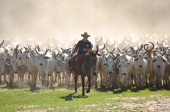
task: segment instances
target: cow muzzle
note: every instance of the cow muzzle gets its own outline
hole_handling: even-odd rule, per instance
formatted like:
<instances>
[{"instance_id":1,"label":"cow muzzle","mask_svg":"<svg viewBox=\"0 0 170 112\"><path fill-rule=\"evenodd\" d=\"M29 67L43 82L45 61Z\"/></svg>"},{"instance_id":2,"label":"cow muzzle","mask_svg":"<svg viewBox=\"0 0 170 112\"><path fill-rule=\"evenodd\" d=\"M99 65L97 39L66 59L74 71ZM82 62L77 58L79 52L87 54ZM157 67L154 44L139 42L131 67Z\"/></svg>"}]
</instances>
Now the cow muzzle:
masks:
<instances>
[{"instance_id":1,"label":"cow muzzle","mask_svg":"<svg viewBox=\"0 0 170 112\"><path fill-rule=\"evenodd\" d=\"M139 65L139 67L144 67L141 65Z\"/></svg>"},{"instance_id":2,"label":"cow muzzle","mask_svg":"<svg viewBox=\"0 0 170 112\"><path fill-rule=\"evenodd\" d=\"M126 73L123 73L123 75L126 75Z\"/></svg>"},{"instance_id":3,"label":"cow muzzle","mask_svg":"<svg viewBox=\"0 0 170 112\"><path fill-rule=\"evenodd\" d=\"M18 69L21 69L21 66L18 66Z\"/></svg>"},{"instance_id":4,"label":"cow muzzle","mask_svg":"<svg viewBox=\"0 0 170 112\"><path fill-rule=\"evenodd\" d=\"M44 64L40 63L40 67L41 66Z\"/></svg>"},{"instance_id":5,"label":"cow muzzle","mask_svg":"<svg viewBox=\"0 0 170 112\"><path fill-rule=\"evenodd\" d=\"M157 65L157 68L160 68L160 65Z\"/></svg>"},{"instance_id":6,"label":"cow muzzle","mask_svg":"<svg viewBox=\"0 0 170 112\"><path fill-rule=\"evenodd\" d=\"M13 73L17 74L19 72L16 71Z\"/></svg>"},{"instance_id":7,"label":"cow muzzle","mask_svg":"<svg viewBox=\"0 0 170 112\"><path fill-rule=\"evenodd\" d=\"M109 72L109 74L113 73L114 72Z\"/></svg>"}]
</instances>

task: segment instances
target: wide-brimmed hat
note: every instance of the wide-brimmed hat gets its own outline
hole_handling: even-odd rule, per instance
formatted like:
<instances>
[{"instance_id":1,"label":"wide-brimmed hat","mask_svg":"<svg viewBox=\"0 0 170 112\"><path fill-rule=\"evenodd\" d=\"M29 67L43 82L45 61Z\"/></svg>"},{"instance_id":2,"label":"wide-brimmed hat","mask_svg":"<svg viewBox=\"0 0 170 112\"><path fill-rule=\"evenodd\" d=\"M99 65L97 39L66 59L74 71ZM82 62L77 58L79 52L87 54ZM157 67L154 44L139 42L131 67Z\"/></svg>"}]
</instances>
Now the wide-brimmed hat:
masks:
<instances>
[{"instance_id":1,"label":"wide-brimmed hat","mask_svg":"<svg viewBox=\"0 0 170 112\"><path fill-rule=\"evenodd\" d=\"M89 36L87 32L83 32L85 33L80 35L82 36L86 36L90 37L90 34Z\"/></svg>"}]
</instances>

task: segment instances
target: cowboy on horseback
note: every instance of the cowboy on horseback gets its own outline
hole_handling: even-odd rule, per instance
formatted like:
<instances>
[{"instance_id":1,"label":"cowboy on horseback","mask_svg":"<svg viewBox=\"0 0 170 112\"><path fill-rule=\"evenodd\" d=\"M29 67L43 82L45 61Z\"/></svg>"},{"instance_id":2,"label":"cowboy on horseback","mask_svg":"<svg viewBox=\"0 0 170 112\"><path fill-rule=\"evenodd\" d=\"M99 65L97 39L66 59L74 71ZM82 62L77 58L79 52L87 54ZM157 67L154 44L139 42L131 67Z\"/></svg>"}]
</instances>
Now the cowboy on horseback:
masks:
<instances>
[{"instance_id":1,"label":"cowboy on horseback","mask_svg":"<svg viewBox=\"0 0 170 112\"><path fill-rule=\"evenodd\" d=\"M87 32L83 32L85 33L80 35L84 38L78 42L72 54L73 55L77 50L78 48L78 51L77 55L72 58L71 63L70 71L73 71L75 61L78 56L84 57L87 52L88 51L92 50L92 45L90 41L89 42L88 37L90 37L90 34L89 36Z\"/></svg>"},{"instance_id":2,"label":"cowboy on horseback","mask_svg":"<svg viewBox=\"0 0 170 112\"><path fill-rule=\"evenodd\" d=\"M75 88L75 92L77 92L77 82L78 76L81 76L82 88L82 96L86 95L85 94L84 90L85 84L85 77L87 77L88 83L88 90L87 88L86 93L89 93L90 92L91 84L92 72L93 74L93 75L97 76L94 72L96 68L96 64L98 52L98 46L96 46L97 51L96 49L95 53L92 49L92 45L90 41L88 41L88 37L90 37L87 32L84 32L84 34L80 35L84 38L78 42L75 48L75 49L72 54L74 54L74 53L78 48L78 53L75 57L74 55L70 60L71 64L71 66L70 70L74 70L74 76ZM70 66L70 63L69 64Z\"/></svg>"}]
</instances>

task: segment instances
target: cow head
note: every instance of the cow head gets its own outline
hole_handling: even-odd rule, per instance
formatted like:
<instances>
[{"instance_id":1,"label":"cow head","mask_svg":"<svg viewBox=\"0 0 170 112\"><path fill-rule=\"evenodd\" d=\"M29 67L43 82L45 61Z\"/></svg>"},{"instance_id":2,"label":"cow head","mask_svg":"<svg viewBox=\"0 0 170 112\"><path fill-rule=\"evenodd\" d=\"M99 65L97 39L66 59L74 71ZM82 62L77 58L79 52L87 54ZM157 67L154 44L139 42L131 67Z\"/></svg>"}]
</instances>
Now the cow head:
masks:
<instances>
[{"instance_id":1,"label":"cow head","mask_svg":"<svg viewBox=\"0 0 170 112\"><path fill-rule=\"evenodd\" d=\"M122 72L122 75L125 75L129 73L129 69L128 68L131 63L124 60L120 60L118 67L121 74Z\"/></svg>"},{"instance_id":2,"label":"cow head","mask_svg":"<svg viewBox=\"0 0 170 112\"><path fill-rule=\"evenodd\" d=\"M35 50L38 55L39 62L39 66L43 66L44 64L44 60L47 59L51 59L47 56L46 55L49 50L48 48L45 52L46 53L39 53L36 49L35 47Z\"/></svg>"}]
</instances>

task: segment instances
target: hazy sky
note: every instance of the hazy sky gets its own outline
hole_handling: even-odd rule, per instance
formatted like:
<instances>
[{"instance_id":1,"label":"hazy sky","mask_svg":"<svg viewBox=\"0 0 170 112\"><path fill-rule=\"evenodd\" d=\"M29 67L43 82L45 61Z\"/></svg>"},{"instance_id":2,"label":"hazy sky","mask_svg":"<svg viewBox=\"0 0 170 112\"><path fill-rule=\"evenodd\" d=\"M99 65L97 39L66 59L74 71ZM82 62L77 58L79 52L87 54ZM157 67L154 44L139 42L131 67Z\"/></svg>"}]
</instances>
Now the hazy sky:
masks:
<instances>
[{"instance_id":1,"label":"hazy sky","mask_svg":"<svg viewBox=\"0 0 170 112\"><path fill-rule=\"evenodd\" d=\"M80 34L86 31L90 34L92 39L97 36L114 36L112 37L119 40L122 35L129 34L135 34L137 35L146 33L151 34L156 33L160 35L167 34L170 32L170 0L0 0L0 38L14 38L18 37L23 38L34 38L38 39L47 38L52 38L56 37L68 40L68 38L81 38Z\"/></svg>"}]
</instances>

